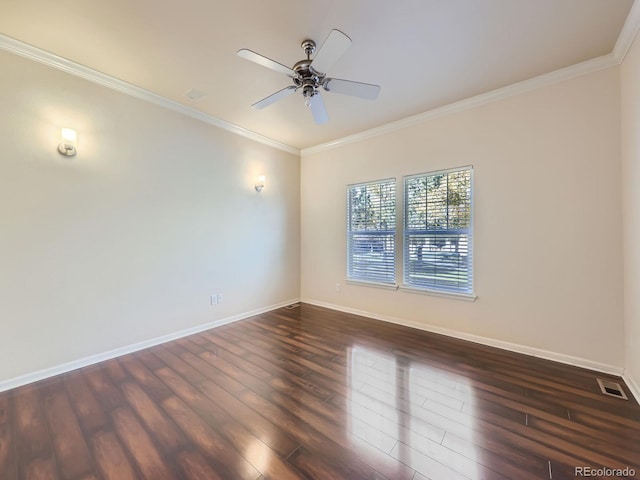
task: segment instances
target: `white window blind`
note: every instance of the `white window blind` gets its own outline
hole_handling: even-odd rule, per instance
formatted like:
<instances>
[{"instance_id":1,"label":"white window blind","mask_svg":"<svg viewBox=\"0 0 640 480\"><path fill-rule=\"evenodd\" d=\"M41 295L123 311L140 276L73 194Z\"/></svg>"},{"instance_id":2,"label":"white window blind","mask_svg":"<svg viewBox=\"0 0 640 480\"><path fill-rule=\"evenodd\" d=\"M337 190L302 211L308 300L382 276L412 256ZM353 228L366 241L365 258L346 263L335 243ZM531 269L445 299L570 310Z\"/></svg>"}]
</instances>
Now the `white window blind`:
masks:
<instances>
[{"instance_id":1,"label":"white window blind","mask_svg":"<svg viewBox=\"0 0 640 480\"><path fill-rule=\"evenodd\" d=\"M352 280L386 284L395 284L395 247L396 203L396 183L394 178L373 182L347 186L347 278Z\"/></svg>"},{"instance_id":2,"label":"white window blind","mask_svg":"<svg viewBox=\"0 0 640 480\"><path fill-rule=\"evenodd\" d=\"M472 167L409 176L404 178L404 224L403 241L404 285L420 289L469 294L473 292L472 261Z\"/></svg>"}]
</instances>

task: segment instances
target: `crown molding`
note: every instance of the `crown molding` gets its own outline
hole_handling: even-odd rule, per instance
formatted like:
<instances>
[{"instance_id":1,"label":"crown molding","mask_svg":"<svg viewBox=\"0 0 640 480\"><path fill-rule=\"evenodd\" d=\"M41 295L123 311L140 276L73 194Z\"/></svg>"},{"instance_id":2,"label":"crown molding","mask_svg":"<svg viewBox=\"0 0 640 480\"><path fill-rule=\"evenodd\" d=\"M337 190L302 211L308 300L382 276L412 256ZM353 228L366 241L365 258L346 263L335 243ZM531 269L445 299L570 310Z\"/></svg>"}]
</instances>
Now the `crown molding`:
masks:
<instances>
[{"instance_id":1,"label":"crown molding","mask_svg":"<svg viewBox=\"0 0 640 480\"><path fill-rule=\"evenodd\" d=\"M634 40L640 28L640 1L634 1L627 17L624 25L619 35L616 43L612 52L614 57L618 63L622 63Z\"/></svg>"},{"instance_id":2,"label":"crown molding","mask_svg":"<svg viewBox=\"0 0 640 480\"><path fill-rule=\"evenodd\" d=\"M346 145L386 134L430 121L437 118L468 110L503 99L571 79L583 75L612 67L619 63L612 54L608 54L520 82L424 112L401 120L325 143L300 150L302 157L315 154Z\"/></svg>"},{"instance_id":3,"label":"crown molding","mask_svg":"<svg viewBox=\"0 0 640 480\"><path fill-rule=\"evenodd\" d=\"M7 36L0 34L0 49L48 66L130 96L182 114L230 132L271 147L297 155L301 155L298 149L218 118L189 107L167 98L93 69L27 44Z\"/></svg>"},{"instance_id":4,"label":"crown molding","mask_svg":"<svg viewBox=\"0 0 640 480\"><path fill-rule=\"evenodd\" d=\"M387 124L301 150L187 106L72 61L50 53L7 36L0 34L0 49L4 50L79 77L127 95L155 104L271 147L302 157L383 135L427 122L434 119L471 109L506 98L621 64L640 29L640 1L634 1L612 53L583 62L504 87L440 107Z\"/></svg>"},{"instance_id":5,"label":"crown molding","mask_svg":"<svg viewBox=\"0 0 640 480\"><path fill-rule=\"evenodd\" d=\"M542 75L479 95L472 97L394 122L378 127L300 150L301 157L318 153L342 146L389 133L426 122L440 117L467 110L515 95L547 86L576 77L608 68L622 63L640 29L640 0L634 0L631 8L616 42L612 53Z\"/></svg>"}]
</instances>

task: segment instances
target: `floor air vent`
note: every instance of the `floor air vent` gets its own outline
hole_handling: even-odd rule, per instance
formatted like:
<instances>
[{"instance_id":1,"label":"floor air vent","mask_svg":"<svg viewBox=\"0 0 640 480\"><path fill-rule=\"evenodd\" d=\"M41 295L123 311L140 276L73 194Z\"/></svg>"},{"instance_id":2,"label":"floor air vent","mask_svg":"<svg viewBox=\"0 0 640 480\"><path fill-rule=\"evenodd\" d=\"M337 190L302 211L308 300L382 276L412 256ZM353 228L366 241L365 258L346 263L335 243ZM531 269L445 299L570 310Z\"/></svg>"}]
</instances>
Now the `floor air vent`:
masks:
<instances>
[{"instance_id":1,"label":"floor air vent","mask_svg":"<svg viewBox=\"0 0 640 480\"><path fill-rule=\"evenodd\" d=\"M623 399L628 400L628 399L621 386L617 383L610 381L601 379L597 379L598 384L603 394Z\"/></svg>"},{"instance_id":2,"label":"floor air vent","mask_svg":"<svg viewBox=\"0 0 640 480\"><path fill-rule=\"evenodd\" d=\"M286 309L293 309L298 307L301 305L298 303L294 303L296 304L291 304L284 307Z\"/></svg>"}]
</instances>

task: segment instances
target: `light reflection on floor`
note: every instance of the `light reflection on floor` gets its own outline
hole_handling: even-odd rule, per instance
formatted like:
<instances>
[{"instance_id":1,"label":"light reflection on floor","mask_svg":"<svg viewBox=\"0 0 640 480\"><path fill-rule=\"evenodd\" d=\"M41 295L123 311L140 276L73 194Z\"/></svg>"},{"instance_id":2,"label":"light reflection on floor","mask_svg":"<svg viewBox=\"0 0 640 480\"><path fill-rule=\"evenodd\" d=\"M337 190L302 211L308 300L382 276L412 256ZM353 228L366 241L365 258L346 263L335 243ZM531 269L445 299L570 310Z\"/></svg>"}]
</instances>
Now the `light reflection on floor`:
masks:
<instances>
[{"instance_id":1,"label":"light reflection on floor","mask_svg":"<svg viewBox=\"0 0 640 480\"><path fill-rule=\"evenodd\" d=\"M479 478L477 451L474 442L474 389L467 379L457 374L385 352L358 345L350 349L348 367L348 384L350 391L348 407L349 417L348 433L355 440L364 441L409 466L427 478L453 480ZM454 451L445 445L456 446Z\"/></svg>"}]
</instances>

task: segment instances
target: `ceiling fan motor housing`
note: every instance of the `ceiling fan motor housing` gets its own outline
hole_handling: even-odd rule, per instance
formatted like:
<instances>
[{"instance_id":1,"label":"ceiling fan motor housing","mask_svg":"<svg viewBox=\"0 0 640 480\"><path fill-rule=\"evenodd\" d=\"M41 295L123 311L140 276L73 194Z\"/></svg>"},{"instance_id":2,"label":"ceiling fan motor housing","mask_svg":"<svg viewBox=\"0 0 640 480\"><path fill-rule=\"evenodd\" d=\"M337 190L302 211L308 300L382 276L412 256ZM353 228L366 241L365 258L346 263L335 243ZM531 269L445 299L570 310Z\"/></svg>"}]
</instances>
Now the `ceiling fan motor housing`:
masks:
<instances>
[{"instance_id":1,"label":"ceiling fan motor housing","mask_svg":"<svg viewBox=\"0 0 640 480\"><path fill-rule=\"evenodd\" d=\"M299 88L302 88L303 97L309 97L314 95L318 87L322 85L324 79L324 75L320 75L312 69L310 59L299 60L294 66L293 69L296 75L293 79L294 84ZM307 42L314 43L308 39L303 44L303 49Z\"/></svg>"}]
</instances>

